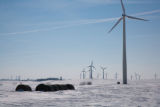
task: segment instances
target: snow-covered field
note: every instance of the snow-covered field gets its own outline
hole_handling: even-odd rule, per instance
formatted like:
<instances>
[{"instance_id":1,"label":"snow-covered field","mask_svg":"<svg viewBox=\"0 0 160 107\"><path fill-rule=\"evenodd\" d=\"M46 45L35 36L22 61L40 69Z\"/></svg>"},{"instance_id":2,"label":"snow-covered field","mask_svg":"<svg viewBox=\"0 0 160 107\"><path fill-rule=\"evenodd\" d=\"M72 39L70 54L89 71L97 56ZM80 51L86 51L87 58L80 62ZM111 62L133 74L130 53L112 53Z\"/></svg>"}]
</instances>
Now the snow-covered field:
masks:
<instances>
[{"instance_id":1,"label":"snow-covered field","mask_svg":"<svg viewBox=\"0 0 160 107\"><path fill-rule=\"evenodd\" d=\"M54 107L160 107L160 80L148 80L134 81L130 81L129 80L128 85L122 85L124 84L117 85L115 80L94 80L92 81L92 85L79 85L82 80L67 80L63 81L46 81L45 83L55 84L57 83L61 84L66 83L70 83L74 85L76 89L77 90L72 90L52 92L35 92L37 91L27 92L15 92L15 90L16 86L21 82L15 81L0 81L0 107L49 107L47 106ZM23 84L27 84L31 86L34 91L35 88L40 82L35 82L29 81L27 82L22 82Z\"/></svg>"}]
</instances>

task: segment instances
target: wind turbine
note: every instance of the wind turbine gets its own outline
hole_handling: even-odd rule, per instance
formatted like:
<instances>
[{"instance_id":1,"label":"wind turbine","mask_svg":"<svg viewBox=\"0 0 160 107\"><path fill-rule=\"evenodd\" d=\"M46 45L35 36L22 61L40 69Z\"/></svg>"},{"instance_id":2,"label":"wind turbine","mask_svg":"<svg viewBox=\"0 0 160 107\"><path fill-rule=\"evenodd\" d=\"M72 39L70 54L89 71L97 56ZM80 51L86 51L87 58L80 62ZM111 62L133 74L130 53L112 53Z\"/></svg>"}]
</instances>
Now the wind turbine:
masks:
<instances>
[{"instance_id":1,"label":"wind turbine","mask_svg":"<svg viewBox=\"0 0 160 107\"><path fill-rule=\"evenodd\" d=\"M123 84L127 84L127 65L126 50L126 18L134 19L138 20L149 21L141 18L139 18L135 17L126 15L125 8L123 3L122 0L120 0L122 8L123 13L122 14L122 15L116 23L111 29L109 32L110 33L121 21L122 19L123 21Z\"/></svg>"},{"instance_id":2,"label":"wind turbine","mask_svg":"<svg viewBox=\"0 0 160 107\"><path fill-rule=\"evenodd\" d=\"M83 78L84 80L85 78L85 73L86 73L85 69L82 70Z\"/></svg>"},{"instance_id":3,"label":"wind turbine","mask_svg":"<svg viewBox=\"0 0 160 107\"><path fill-rule=\"evenodd\" d=\"M154 78L155 76L155 80L157 80L157 74L155 72Z\"/></svg>"},{"instance_id":4,"label":"wind turbine","mask_svg":"<svg viewBox=\"0 0 160 107\"><path fill-rule=\"evenodd\" d=\"M138 79L140 80L141 79L141 75L139 73L138 75Z\"/></svg>"},{"instance_id":5,"label":"wind turbine","mask_svg":"<svg viewBox=\"0 0 160 107\"><path fill-rule=\"evenodd\" d=\"M92 60L91 65L87 66L89 67L90 75L90 79L93 79L92 72L93 74L93 69L95 69L94 65L93 67L93 62Z\"/></svg>"},{"instance_id":6,"label":"wind turbine","mask_svg":"<svg viewBox=\"0 0 160 107\"><path fill-rule=\"evenodd\" d=\"M139 74L135 73L135 79L137 80L138 75Z\"/></svg>"},{"instance_id":7,"label":"wind turbine","mask_svg":"<svg viewBox=\"0 0 160 107\"><path fill-rule=\"evenodd\" d=\"M115 76L116 81L118 78L118 73L116 71Z\"/></svg>"},{"instance_id":8,"label":"wind turbine","mask_svg":"<svg viewBox=\"0 0 160 107\"><path fill-rule=\"evenodd\" d=\"M104 71L108 68L104 67L101 67L101 68L103 72L103 80L104 78Z\"/></svg>"},{"instance_id":9,"label":"wind turbine","mask_svg":"<svg viewBox=\"0 0 160 107\"><path fill-rule=\"evenodd\" d=\"M131 74L131 79L132 81L133 77Z\"/></svg>"}]
</instances>

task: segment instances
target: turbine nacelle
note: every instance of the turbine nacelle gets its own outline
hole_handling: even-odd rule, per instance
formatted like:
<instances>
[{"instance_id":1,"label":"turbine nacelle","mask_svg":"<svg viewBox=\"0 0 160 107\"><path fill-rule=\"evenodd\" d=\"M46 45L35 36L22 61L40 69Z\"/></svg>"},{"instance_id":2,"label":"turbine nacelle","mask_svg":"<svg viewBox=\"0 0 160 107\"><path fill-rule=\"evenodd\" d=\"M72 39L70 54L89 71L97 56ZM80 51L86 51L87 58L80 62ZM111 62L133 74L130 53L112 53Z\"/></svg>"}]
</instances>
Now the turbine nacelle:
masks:
<instances>
[{"instance_id":1,"label":"turbine nacelle","mask_svg":"<svg viewBox=\"0 0 160 107\"><path fill-rule=\"evenodd\" d=\"M122 16L126 16L126 14L122 14Z\"/></svg>"},{"instance_id":2,"label":"turbine nacelle","mask_svg":"<svg viewBox=\"0 0 160 107\"><path fill-rule=\"evenodd\" d=\"M105 67L101 67L102 71L104 71L108 68Z\"/></svg>"}]
</instances>

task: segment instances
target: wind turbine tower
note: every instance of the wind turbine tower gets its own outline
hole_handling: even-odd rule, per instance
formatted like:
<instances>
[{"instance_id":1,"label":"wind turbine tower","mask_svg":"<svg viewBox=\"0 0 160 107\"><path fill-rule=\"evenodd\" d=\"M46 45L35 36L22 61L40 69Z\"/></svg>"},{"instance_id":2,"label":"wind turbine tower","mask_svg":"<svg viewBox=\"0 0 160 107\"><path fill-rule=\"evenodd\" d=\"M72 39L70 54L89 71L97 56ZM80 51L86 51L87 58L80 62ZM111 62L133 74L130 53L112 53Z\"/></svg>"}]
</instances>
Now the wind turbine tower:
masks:
<instances>
[{"instance_id":1,"label":"wind turbine tower","mask_svg":"<svg viewBox=\"0 0 160 107\"><path fill-rule=\"evenodd\" d=\"M93 72L93 68L94 70L95 68L93 65L93 61L92 61L90 66L87 67L89 67L90 75L90 79L93 79L93 74L92 76Z\"/></svg>"},{"instance_id":2,"label":"wind turbine tower","mask_svg":"<svg viewBox=\"0 0 160 107\"><path fill-rule=\"evenodd\" d=\"M116 81L118 78L118 73L116 71L115 76Z\"/></svg>"},{"instance_id":3,"label":"wind turbine tower","mask_svg":"<svg viewBox=\"0 0 160 107\"><path fill-rule=\"evenodd\" d=\"M138 77L140 81L141 78L141 75L139 73Z\"/></svg>"},{"instance_id":4,"label":"wind turbine tower","mask_svg":"<svg viewBox=\"0 0 160 107\"><path fill-rule=\"evenodd\" d=\"M131 79L132 81L133 77L131 74Z\"/></svg>"},{"instance_id":5,"label":"wind turbine tower","mask_svg":"<svg viewBox=\"0 0 160 107\"><path fill-rule=\"evenodd\" d=\"M157 74L155 72L154 78L155 76L155 80L157 80Z\"/></svg>"},{"instance_id":6,"label":"wind turbine tower","mask_svg":"<svg viewBox=\"0 0 160 107\"><path fill-rule=\"evenodd\" d=\"M83 78L84 80L85 78L85 73L86 73L85 69L82 70Z\"/></svg>"},{"instance_id":7,"label":"wind turbine tower","mask_svg":"<svg viewBox=\"0 0 160 107\"><path fill-rule=\"evenodd\" d=\"M108 68L104 67L101 67L103 74L103 80L104 78L104 71Z\"/></svg>"},{"instance_id":8,"label":"wind turbine tower","mask_svg":"<svg viewBox=\"0 0 160 107\"><path fill-rule=\"evenodd\" d=\"M116 23L111 29L109 32L110 33L121 21L122 19L123 21L123 63L122 67L123 71L123 84L127 84L127 65L126 50L126 18L134 19L139 20L147 21L147 20L140 18L135 17L126 15L125 8L123 3L122 0L120 0L122 8L122 12L123 11L122 15Z\"/></svg>"},{"instance_id":9,"label":"wind turbine tower","mask_svg":"<svg viewBox=\"0 0 160 107\"><path fill-rule=\"evenodd\" d=\"M138 75L139 74L135 73L135 79L137 80Z\"/></svg>"}]
</instances>

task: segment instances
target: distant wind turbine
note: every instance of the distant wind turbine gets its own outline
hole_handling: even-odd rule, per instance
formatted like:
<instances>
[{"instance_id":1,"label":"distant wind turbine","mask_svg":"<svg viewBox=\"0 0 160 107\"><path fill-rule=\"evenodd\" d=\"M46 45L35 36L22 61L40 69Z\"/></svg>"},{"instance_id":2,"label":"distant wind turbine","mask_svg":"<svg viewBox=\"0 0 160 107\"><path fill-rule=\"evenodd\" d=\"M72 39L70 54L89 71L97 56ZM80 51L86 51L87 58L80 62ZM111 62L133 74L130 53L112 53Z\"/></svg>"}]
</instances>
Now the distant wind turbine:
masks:
<instances>
[{"instance_id":1,"label":"distant wind turbine","mask_svg":"<svg viewBox=\"0 0 160 107\"><path fill-rule=\"evenodd\" d=\"M132 81L133 77L131 74L131 79Z\"/></svg>"},{"instance_id":2,"label":"distant wind turbine","mask_svg":"<svg viewBox=\"0 0 160 107\"><path fill-rule=\"evenodd\" d=\"M155 76L155 81L157 78L157 74L155 72L154 78Z\"/></svg>"},{"instance_id":3,"label":"distant wind turbine","mask_svg":"<svg viewBox=\"0 0 160 107\"><path fill-rule=\"evenodd\" d=\"M87 66L89 67L90 75L89 77L91 78L89 79L93 79L93 74L92 76L93 72L93 69L95 69L94 65L93 67L93 62L92 60L91 65Z\"/></svg>"},{"instance_id":4,"label":"distant wind turbine","mask_svg":"<svg viewBox=\"0 0 160 107\"><path fill-rule=\"evenodd\" d=\"M104 67L101 67L103 74L103 80L104 78L104 71L108 68Z\"/></svg>"},{"instance_id":5,"label":"distant wind turbine","mask_svg":"<svg viewBox=\"0 0 160 107\"><path fill-rule=\"evenodd\" d=\"M118 73L116 71L115 76L116 81L118 78Z\"/></svg>"},{"instance_id":6,"label":"distant wind turbine","mask_svg":"<svg viewBox=\"0 0 160 107\"><path fill-rule=\"evenodd\" d=\"M84 80L85 78L85 73L86 73L85 69L82 70L83 78Z\"/></svg>"},{"instance_id":7,"label":"distant wind turbine","mask_svg":"<svg viewBox=\"0 0 160 107\"><path fill-rule=\"evenodd\" d=\"M135 79L137 80L138 75L139 74L135 73Z\"/></svg>"},{"instance_id":8,"label":"distant wind turbine","mask_svg":"<svg viewBox=\"0 0 160 107\"><path fill-rule=\"evenodd\" d=\"M125 8L123 4L122 0L119 1L121 1L122 11L123 9L122 17L120 17L120 18L116 23L111 29L109 32L109 33L119 24L122 19L123 19L123 84L127 84L127 65L126 50L126 20L125 22L126 17L132 19L140 20L147 21L147 20L140 18L135 17L126 15L125 10Z\"/></svg>"},{"instance_id":9,"label":"distant wind turbine","mask_svg":"<svg viewBox=\"0 0 160 107\"><path fill-rule=\"evenodd\" d=\"M139 73L138 77L140 81L141 78L141 75Z\"/></svg>"}]
</instances>

